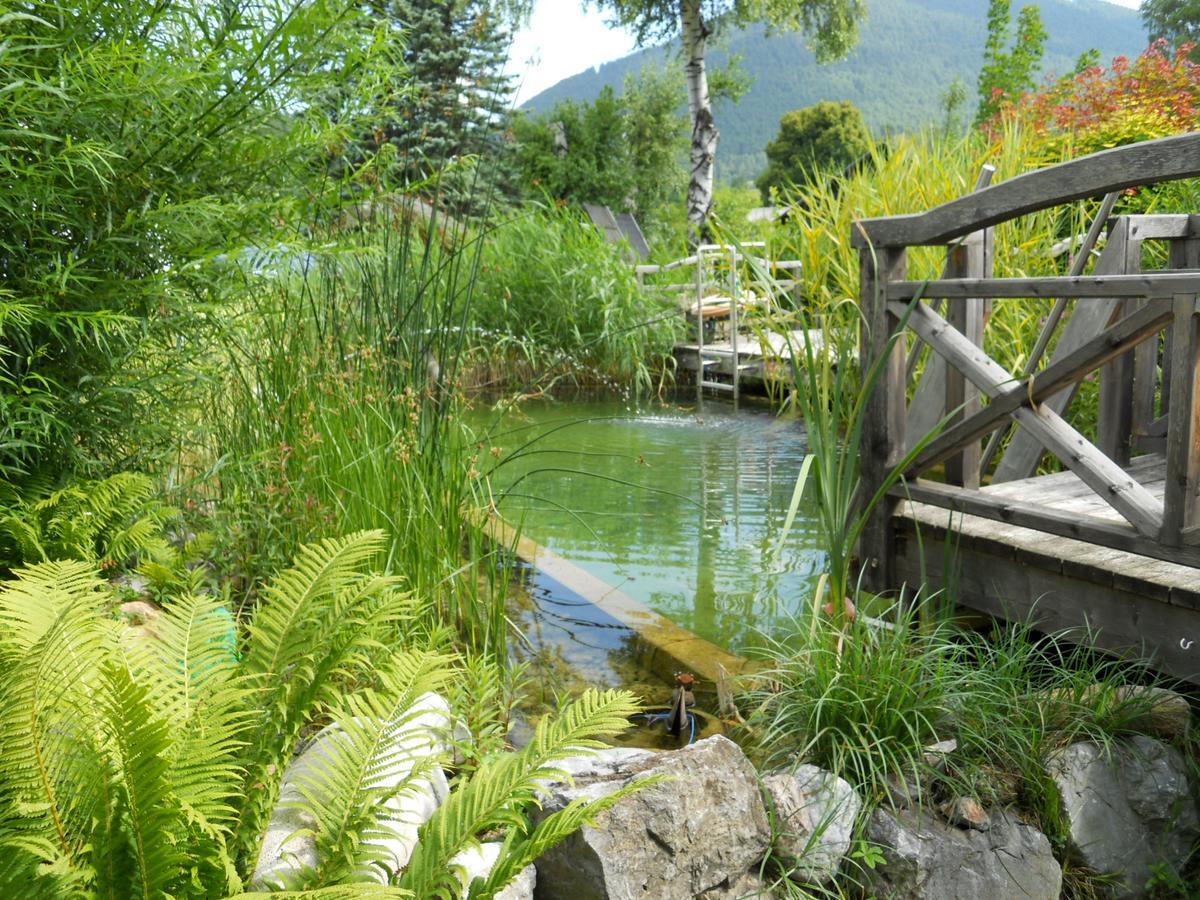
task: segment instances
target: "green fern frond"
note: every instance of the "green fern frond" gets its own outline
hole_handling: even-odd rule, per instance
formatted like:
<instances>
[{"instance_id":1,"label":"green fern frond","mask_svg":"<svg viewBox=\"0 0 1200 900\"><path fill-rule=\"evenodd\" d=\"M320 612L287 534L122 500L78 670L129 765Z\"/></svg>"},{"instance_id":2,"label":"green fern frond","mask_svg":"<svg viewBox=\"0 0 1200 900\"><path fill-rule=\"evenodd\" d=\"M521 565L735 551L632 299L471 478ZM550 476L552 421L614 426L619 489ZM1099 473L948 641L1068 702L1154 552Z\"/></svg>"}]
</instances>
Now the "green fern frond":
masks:
<instances>
[{"instance_id":1,"label":"green fern frond","mask_svg":"<svg viewBox=\"0 0 1200 900\"><path fill-rule=\"evenodd\" d=\"M371 866L389 862L372 836L391 835L395 823L387 802L411 788L433 766L449 762L430 754L429 739L419 733L405 737L405 729L422 711L414 708L423 695L443 689L450 675L449 657L427 653L403 653L395 658L389 671L379 673L380 687L347 696L333 716L339 734L326 745L327 753L297 780L305 801L294 804L304 809L314 822L318 857L323 861L314 884L335 883L355 873L364 874ZM385 780L392 772L411 770L402 783L388 786Z\"/></svg>"},{"instance_id":2,"label":"green fern frond","mask_svg":"<svg viewBox=\"0 0 1200 900\"><path fill-rule=\"evenodd\" d=\"M104 667L103 680L106 689L101 706L108 747L112 753L124 836L133 870L121 873L124 885L134 888L131 895L146 900L172 895L174 884L181 875L185 858L185 836L183 812L172 790L169 759L172 742L168 722L156 714L148 688L138 682L127 666L114 663Z\"/></svg>"},{"instance_id":3,"label":"green fern frond","mask_svg":"<svg viewBox=\"0 0 1200 900\"><path fill-rule=\"evenodd\" d=\"M262 600L251 625L245 666L249 672L264 676L282 677L314 649L307 628L320 614L322 606L341 590L360 578L362 565L380 554L385 546L384 533L377 530L360 532L338 539L328 539L302 547L290 569L273 579L263 593Z\"/></svg>"},{"instance_id":4,"label":"green fern frond","mask_svg":"<svg viewBox=\"0 0 1200 900\"><path fill-rule=\"evenodd\" d=\"M173 737L169 781L190 823L214 840L224 841L224 829L235 817L234 798L241 782L240 752L246 744L247 732L257 716L248 702L252 692L246 680L239 674L234 623L227 610L213 597L190 595L176 599L155 623L156 639L147 648L151 658L142 661L153 681L156 708L168 719Z\"/></svg>"},{"instance_id":5,"label":"green fern frond","mask_svg":"<svg viewBox=\"0 0 1200 900\"><path fill-rule=\"evenodd\" d=\"M78 563L52 563L22 571L0 591L0 769L4 774L4 800L10 813L7 824L23 834L40 836L56 848L48 860L61 866L63 871L84 869L83 853L107 776L99 751L95 709L98 675L102 662L115 646L115 631L102 620L95 577Z\"/></svg>"},{"instance_id":6,"label":"green fern frond","mask_svg":"<svg viewBox=\"0 0 1200 900\"><path fill-rule=\"evenodd\" d=\"M501 755L486 762L465 783L460 783L421 831L420 840L399 884L422 897L458 896L459 887L456 876L448 869L450 858L476 841L478 835L497 827L526 831L525 808L536 802L536 789L545 778L563 775L551 765L583 750L602 746L598 738L616 735L629 727L628 719L638 711L637 699L629 692L589 691L563 709L555 720L544 719L537 727L533 741L518 753Z\"/></svg>"}]
</instances>

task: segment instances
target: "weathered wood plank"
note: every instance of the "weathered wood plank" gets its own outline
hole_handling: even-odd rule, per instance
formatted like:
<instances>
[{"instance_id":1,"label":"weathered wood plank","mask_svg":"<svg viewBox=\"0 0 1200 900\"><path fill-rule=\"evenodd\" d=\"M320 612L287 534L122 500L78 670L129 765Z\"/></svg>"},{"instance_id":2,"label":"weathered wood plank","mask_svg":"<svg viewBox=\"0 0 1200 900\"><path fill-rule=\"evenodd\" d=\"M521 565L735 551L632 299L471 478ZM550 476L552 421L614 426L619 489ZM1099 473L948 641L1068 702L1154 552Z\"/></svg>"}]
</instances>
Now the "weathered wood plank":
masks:
<instances>
[{"instance_id":1,"label":"weathered wood plank","mask_svg":"<svg viewBox=\"0 0 1200 900\"><path fill-rule=\"evenodd\" d=\"M1161 539L1164 544L1177 546L1183 543L1184 531L1200 524L1200 511L1197 494L1200 489L1200 319L1198 315L1196 295L1182 295L1176 298L1172 345L1170 351L1174 376L1169 387L1171 398L1167 437L1167 483Z\"/></svg>"},{"instance_id":2,"label":"weathered wood plank","mask_svg":"<svg viewBox=\"0 0 1200 900\"><path fill-rule=\"evenodd\" d=\"M979 390L959 371L947 366L945 373L944 407L953 424L978 412L981 407ZM957 451L945 460L945 478L947 483L975 489L980 485L981 446L978 440L967 442ZM948 316L950 325L977 347L982 347L984 330L984 299L974 298L951 305ZM976 240L949 249L947 267L953 277L982 277L984 273L984 248L982 240Z\"/></svg>"},{"instance_id":3,"label":"weathered wood plank","mask_svg":"<svg viewBox=\"0 0 1200 900\"><path fill-rule=\"evenodd\" d=\"M1136 240L1153 240L1174 239L1197 236L1190 216L1186 214L1144 214L1130 216L1130 237Z\"/></svg>"},{"instance_id":4,"label":"weathered wood plank","mask_svg":"<svg viewBox=\"0 0 1200 900\"><path fill-rule=\"evenodd\" d=\"M1133 426L1134 376L1134 357L1126 352L1114 358L1102 367L1100 375L1100 393L1097 430L1097 447L1107 456L1119 465L1125 466L1130 460ZM1142 242L1126 236L1124 271L1129 274L1140 270ZM1134 310L1138 301L1127 299L1120 303L1114 313L1114 317L1126 316ZM1131 231L1132 222L1126 225Z\"/></svg>"},{"instance_id":5,"label":"weathered wood plank","mask_svg":"<svg viewBox=\"0 0 1200 900\"><path fill-rule=\"evenodd\" d=\"M1124 352L1157 333L1172 316L1171 308L1161 300L1151 302L1092 339L1051 363L1033 379L1027 379L999 394L981 411L948 429L932 441L913 462L908 474L920 474L970 442L982 437L1019 407L1031 401L1040 403L1053 396L1065 386L1074 383L1108 359Z\"/></svg>"},{"instance_id":6,"label":"weathered wood plank","mask_svg":"<svg viewBox=\"0 0 1200 900\"><path fill-rule=\"evenodd\" d=\"M1039 210L1125 188L1200 175L1200 133L1191 133L1114 148L1025 174L921 213L860 220L851 234L855 247L897 247L947 243L970 232Z\"/></svg>"},{"instance_id":7,"label":"weathered wood plank","mask_svg":"<svg viewBox=\"0 0 1200 900\"><path fill-rule=\"evenodd\" d=\"M1062 332L1051 358L1052 362L1069 353L1108 327L1119 300L1109 299L1077 305ZM1036 472L1045 448L1031 435L1018 431L1012 438L993 474L993 482L997 482L1030 477ZM1120 217L1114 221L1107 243L1093 271L1096 276L1117 275L1125 271L1128 260L1128 234L1130 225L1128 217ZM1046 401L1046 406L1060 415L1064 414L1076 395L1079 386L1072 384Z\"/></svg>"},{"instance_id":8,"label":"weathered wood plank","mask_svg":"<svg viewBox=\"0 0 1200 900\"><path fill-rule=\"evenodd\" d=\"M938 583L957 577L959 601L968 607L1017 622L1033 622L1046 633L1073 633L1101 648L1142 658L1149 653L1157 666L1181 678L1200 681L1200 617L1193 606L1143 599L1138 593L1103 584L1090 584L1066 573L1027 563L1014 564L992 550L970 548L960 552L955 562L958 572L947 571L944 562L945 542L931 536L925 540L922 554L917 541L904 533L896 568L899 577L912 581L924 572Z\"/></svg>"},{"instance_id":9,"label":"weathered wood plank","mask_svg":"<svg viewBox=\"0 0 1200 900\"><path fill-rule=\"evenodd\" d=\"M900 461L904 452L906 389L904 343L891 337L899 331L900 317L886 303L886 286L889 281L903 279L908 265L905 250L864 251L860 252L860 302L864 311L860 336L860 357L864 371L872 371L877 362L881 363L879 375L867 402L860 446L860 466L864 498L873 496ZM894 503L879 503L870 514L863 532L859 550L864 566L864 581L868 589L880 591L892 588L893 549L890 538L890 521Z\"/></svg>"},{"instance_id":10,"label":"weathered wood plank","mask_svg":"<svg viewBox=\"0 0 1200 900\"><path fill-rule=\"evenodd\" d=\"M1129 526L1008 497L996 497L984 491L972 491L920 479L893 489L893 495L945 509L1105 547L1183 565L1200 566L1200 549L1192 547L1168 547L1159 542L1156 537L1141 536Z\"/></svg>"},{"instance_id":11,"label":"weathered wood plank","mask_svg":"<svg viewBox=\"0 0 1200 900\"><path fill-rule=\"evenodd\" d=\"M1020 407L1012 413L1019 424L1084 480L1108 503L1119 512L1141 533L1148 536L1157 536L1162 523L1160 507L1147 492L1058 415L1044 406L1035 408ZM926 304L917 304L909 316L909 325L955 368L963 372L988 398L995 398L1011 385L1012 377L1003 368L932 312ZM903 315L907 308L891 303L895 315Z\"/></svg>"},{"instance_id":12,"label":"weathered wood plank","mask_svg":"<svg viewBox=\"0 0 1200 900\"><path fill-rule=\"evenodd\" d=\"M1184 272L1161 270L1138 274L1012 278L968 278L921 281L898 281L888 285L887 294L889 300L907 301L919 296L924 299L955 299L979 297L1006 298L1022 298L1059 297L1089 300L1116 298L1168 299L1177 294L1200 292L1200 272Z\"/></svg>"}]
</instances>

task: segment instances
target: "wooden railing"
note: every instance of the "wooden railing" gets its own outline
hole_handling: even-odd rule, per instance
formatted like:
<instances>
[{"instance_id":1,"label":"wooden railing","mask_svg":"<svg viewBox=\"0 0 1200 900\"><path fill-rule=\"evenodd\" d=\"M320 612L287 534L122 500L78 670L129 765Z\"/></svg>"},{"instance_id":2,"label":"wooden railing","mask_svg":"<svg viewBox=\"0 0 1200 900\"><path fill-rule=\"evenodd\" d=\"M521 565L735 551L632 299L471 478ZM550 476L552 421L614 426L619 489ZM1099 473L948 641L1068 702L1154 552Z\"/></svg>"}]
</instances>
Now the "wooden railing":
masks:
<instances>
[{"instance_id":1,"label":"wooden railing","mask_svg":"<svg viewBox=\"0 0 1200 900\"><path fill-rule=\"evenodd\" d=\"M891 519L900 497L1188 565L1200 566L1200 365L1200 215L1109 216L1119 190L1200 175L1200 134L1190 134L1114 149L1029 173L918 214L857 221L850 237L860 252L862 326L861 351L865 371L879 360L882 370L869 402L860 449L864 496L870 497L939 422L942 430L905 464L903 482L873 512L860 549L872 588L893 587ZM992 226L1028 213L1086 198L1106 198L1070 274L1058 277L992 278ZM1057 298L1028 369L1011 374L982 350L991 302L997 298ZM978 488L983 484L1034 477L1047 450L1120 515L1120 519L1070 514L1027 501L1000 498ZM1100 403L1096 442L1090 441L1064 418L1081 380L1100 370ZM946 246L946 266L941 278L923 282L906 279L908 246ZM1166 488L1161 502L1125 470L1134 455L1146 453L1165 456ZM1167 242L1167 268L1141 272L1142 250L1144 241ZM909 405L908 383L923 345L932 349ZM1108 238L1090 275L1082 265L1103 230ZM995 452L1012 424L1017 428L1002 455ZM1055 352L1039 370L1040 354L1053 342ZM921 478L941 466L943 482ZM889 339L903 330L905 340Z\"/></svg>"}]
</instances>

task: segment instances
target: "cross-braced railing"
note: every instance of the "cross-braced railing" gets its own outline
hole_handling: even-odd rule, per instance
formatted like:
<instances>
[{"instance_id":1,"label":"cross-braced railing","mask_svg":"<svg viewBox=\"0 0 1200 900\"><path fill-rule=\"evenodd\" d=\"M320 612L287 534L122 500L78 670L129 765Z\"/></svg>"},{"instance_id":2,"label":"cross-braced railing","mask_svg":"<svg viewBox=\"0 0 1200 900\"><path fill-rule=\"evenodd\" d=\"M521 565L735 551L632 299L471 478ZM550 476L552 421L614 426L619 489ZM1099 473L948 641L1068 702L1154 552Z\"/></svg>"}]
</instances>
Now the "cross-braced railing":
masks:
<instances>
[{"instance_id":1,"label":"cross-braced railing","mask_svg":"<svg viewBox=\"0 0 1200 900\"><path fill-rule=\"evenodd\" d=\"M860 448L864 495L870 498L903 461L903 481L873 513L861 549L871 587L892 587L892 516L900 497L1170 561L1200 566L1200 218L1192 215L1111 216L1112 202L1121 189L1200 175L1200 134L1189 134L1106 151L1020 176L919 214L856 221L851 238L860 251L862 328L861 353L865 371L885 356L870 402ZM1091 197L1106 197L1070 274L1056 277L992 278L992 225L1035 211ZM1011 373L981 349L993 298L1057 298L1027 370ZM1032 492L1023 500L980 489L980 485L1034 477L1045 451L1052 454L1120 517L1084 515L1039 504ZM1063 418L1080 382L1100 370L1100 405L1095 443ZM906 279L908 247L945 245L948 257L942 278L921 282ZM1133 455L1160 454L1167 475L1161 500L1127 470ZM1167 267L1142 272L1143 242L1167 242ZM932 350L909 405L906 390L921 343ZM1083 267L1099 234L1107 230L1107 240L1090 275ZM914 456L908 451L940 423L941 431ZM890 337L903 329L917 336L913 348ZM1054 337L1054 352L1039 370L1035 365ZM1016 430L1000 455L1001 437L1015 425ZM940 467L942 482L923 478Z\"/></svg>"}]
</instances>

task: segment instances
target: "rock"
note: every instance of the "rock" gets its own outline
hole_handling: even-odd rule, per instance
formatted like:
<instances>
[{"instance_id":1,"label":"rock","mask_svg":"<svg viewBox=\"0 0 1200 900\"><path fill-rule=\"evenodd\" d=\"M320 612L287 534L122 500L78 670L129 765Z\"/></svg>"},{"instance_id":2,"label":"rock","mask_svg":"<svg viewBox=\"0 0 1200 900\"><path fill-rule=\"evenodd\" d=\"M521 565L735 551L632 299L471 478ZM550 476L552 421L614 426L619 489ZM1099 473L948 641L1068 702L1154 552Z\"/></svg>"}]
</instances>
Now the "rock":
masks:
<instances>
[{"instance_id":1,"label":"rock","mask_svg":"<svg viewBox=\"0 0 1200 900\"><path fill-rule=\"evenodd\" d=\"M487 878L498 860L502 842L485 842L477 847L462 851L451 858L449 866L463 868L464 884L461 896L463 900L467 900L470 884L477 877ZM511 881L494 895L494 900L533 900L536 883L536 869L531 865L525 868Z\"/></svg>"},{"instance_id":2,"label":"rock","mask_svg":"<svg viewBox=\"0 0 1200 900\"><path fill-rule=\"evenodd\" d=\"M1061 802L1061 812L1069 834L1068 851L1078 862L1101 873L1120 875L1117 896L1142 897L1155 864L1181 865L1200 830L1200 817L1184 759L1176 750L1152 738L1138 734L1108 755L1094 742L1075 743L1053 755L1046 768L1056 784Z\"/></svg>"},{"instance_id":3,"label":"rock","mask_svg":"<svg viewBox=\"0 0 1200 900\"><path fill-rule=\"evenodd\" d=\"M778 896L763 880L757 871L749 871L737 876L732 876L720 885L697 895L697 900L764 900L773 900Z\"/></svg>"},{"instance_id":4,"label":"rock","mask_svg":"<svg viewBox=\"0 0 1200 900\"><path fill-rule=\"evenodd\" d=\"M865 873L876 896L897 900L946 900L952 898L1019 898L1023 900L1058 900L1063 876L1045 835L1006 812L994 813L990 831L959 830L920 810L878 810L872 815L867 832L868 840L880 848L886 861Z\"/></svg>"},{"instance_id":5,"label":"rock","mask_svg":"<svg viewBox=\"0 0 1200 900\"><path fill-rule=\"evenodd\" d=\"M855 821L862 808L862 801L849 783L812 765L800 765L792 772L773 773L764 777L763 782L774 809L776 834L773 850L786 866L793 869L792 878L799 881L824 885L835 877L845 855L849 852Z\"/></svg>"},{"instance_id":6,"label":"rock","mask_svg":"<svg viewBox=\"0 0 1200 900\"><path fill-rule=\"evenodd\" d=\"M926 765L930 768L939 772L945 772L949 755L957 750L957 741L953 739L936 742L925 747L923 751L923 758Z\"/></svg>"},{"instance_id":7,"label":"rock","mask_svg":"<svg viewBox=\"0 0 1200 900\"><path fill-rule=\"evenodd\" d=\"M957 797L952 800L942 804L939 808L949 823L958 827L984 831L990 830L991 824L990 818L979 802L973 798L967 797Z\"/></svg>"},{"instance_id":8,"label":"rock","mask_svg":"<svg viewBox=\"0 0 1200 900\"><path fill-rule=\"evenodd\" d=\"M393 723L387 747L378 754L386 763L378 773L372 787L384 790L403 787L400 792L386 800L377 831L363 843L378 851L383 860L358 874L382 884L407 863L417 840L418 827L429 819L448 794L448 786L440 762L451 757L452 716L446 700L429 692L418 699L413 708ZM316 820L298 804L309 804L315 780L326 768L337 744L347 739L344 728L335 722L320 731L304 751L288 765L251 881L256 889L286 886L302 869L318 865L315 836ZM414 777L413 769L425 763L425 770Z\"/></svg>"},{"instance_id":9,"label":"rock","mask_svg":"<svg viewBox=\"0 0 1200 900\"><path fill-rule=\"evenodd\" d=\"M1185 735L1191 727L1192 713L1188 700L1182 695L1164 688L1128 686L1118 690L1118 697L1145 706L1129 724L1131 728L1167 740Z\"/></svg>"},{"instance_id":10,"label":"rock","mask_svg":"<svg viewBox=\"0 0 1200 900\"><path fill-rule=\"evenodd\" d=\"M542 816L552 813L578 798L599 799L637 779L662 775L668 779L625 798L600 817L595 827L589 825L567 838L536 862L539 900L593 900L642 897L664 900L691 900L707 891L727 889L763 857L771 841L767 818L755 771L737 745L722 736L714 736L674 752L655 754L625 750L624 757L611 751L599 774L578 776L573 787L560 783L547 786Z\"/></svg>"}]
</instances>

